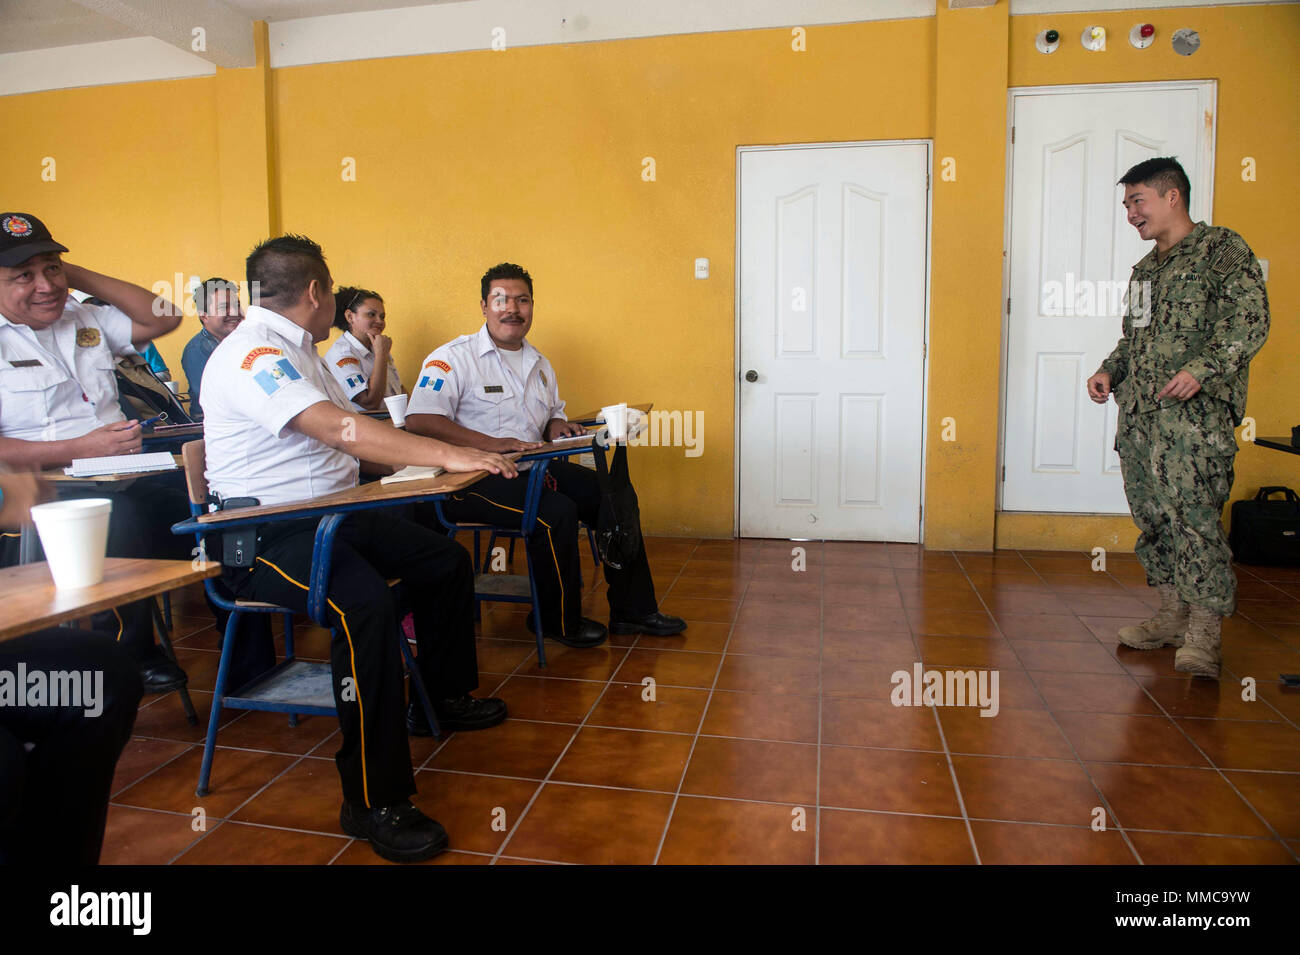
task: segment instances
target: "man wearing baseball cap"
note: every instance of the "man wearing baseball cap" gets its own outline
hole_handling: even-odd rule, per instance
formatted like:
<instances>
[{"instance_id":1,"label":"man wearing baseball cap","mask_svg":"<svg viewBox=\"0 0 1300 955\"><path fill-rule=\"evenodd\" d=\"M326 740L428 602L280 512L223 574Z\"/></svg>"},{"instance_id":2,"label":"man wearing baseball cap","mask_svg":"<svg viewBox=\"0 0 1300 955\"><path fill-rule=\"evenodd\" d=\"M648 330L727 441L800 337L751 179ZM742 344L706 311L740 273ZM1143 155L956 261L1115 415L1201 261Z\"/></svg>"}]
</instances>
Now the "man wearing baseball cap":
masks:
<instances>
[{"instance_id":1,"label":"man wearing baseball cap","mask_svg":"<svg viewBox=\"0 0 1300 955\"><path fill-rule=\"evenodd\" d=\"M46 225L29 213L0 212L0 462L16 469L38 471L67 464L74 459L139 453L142 443L140 423L126 420L119 404L115 370L117 358L176 328L182 319L180 309L147 289L62 261L66 247L55 241ZM189 557L188 542L170 533L170 524L188 517L188 500L182 482L168 475L135 480L127 489L114 493L107 552L112 557ZM139 664L146 692L163 692L185 684L185 672L155 647L150 602L139 601L96 616L93 627L113 632ZM68 295L71 286L111 304L86 307ZM12 543L0 564L16 561Z\"/></svg>"}]
</instances>

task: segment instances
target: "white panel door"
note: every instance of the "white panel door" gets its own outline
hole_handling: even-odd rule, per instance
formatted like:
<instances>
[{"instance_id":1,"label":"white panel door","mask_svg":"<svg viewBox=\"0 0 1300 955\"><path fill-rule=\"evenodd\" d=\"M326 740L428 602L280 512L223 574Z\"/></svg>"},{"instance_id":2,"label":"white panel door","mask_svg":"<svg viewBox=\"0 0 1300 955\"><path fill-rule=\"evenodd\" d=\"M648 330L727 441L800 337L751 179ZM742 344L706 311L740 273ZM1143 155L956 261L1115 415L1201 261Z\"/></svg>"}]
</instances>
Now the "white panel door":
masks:
<instances>
[{"instance_id":1,"label":"white panel door","mask_svg":"<svg viewBox=\"0 0 1300 955\"><path fill-rule=\"evenodd\" d=\"M740 344L740 530L741 536L918 541L921 481L929 148L924 143L748 149L740 150Z\"/></svg>"},{"instance_id":2,"label":"white panel door","mask_svg":"<svg viewBox=\"0 0 1300 955\"><path fill-rule=\"evenodd\" d=\"M1113 400L1102 408L1087 399L1084 384L1120 339L1124 299L1132 266L1151 248L1126 221L1118 179L1134 164L1151 157L1173 155L1184 165L1192 185L1191 218L1209 222L1214 93L1212 83L1140 88L1127 87L1064 92L1013 92L1008 292L1010 299L1006 341L1002 508L1013 511L1128 513L1117 454L1113 451L1117 414Z\"/></svg>"}]
</instances>

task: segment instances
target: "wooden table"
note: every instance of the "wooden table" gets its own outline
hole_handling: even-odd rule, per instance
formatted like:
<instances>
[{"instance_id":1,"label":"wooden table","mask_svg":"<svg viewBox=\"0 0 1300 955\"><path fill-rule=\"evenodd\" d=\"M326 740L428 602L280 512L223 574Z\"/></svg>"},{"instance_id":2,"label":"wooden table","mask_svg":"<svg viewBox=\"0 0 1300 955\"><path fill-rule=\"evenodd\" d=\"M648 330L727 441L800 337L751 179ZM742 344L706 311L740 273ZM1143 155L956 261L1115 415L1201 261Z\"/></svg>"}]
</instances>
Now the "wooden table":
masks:
<instances>
[{"instance_id":1,"label":"wooden table","mask_svg":"<svg viewBox=\"0 0 1300 955\"><path fill-rule=\"evenodd\" d=\"M0 641L83 617L130 602L173 590L207 578L219 576L222 569L220 563L182 560L156 560L125 558L106 558L103 581L91 587L59 590L55 587L47 564L42 562L0 569L0 592L6 596L0 603Z\"/></svg>"},{"instance_id":2,"label":"wooden table","mask_svg":"<svg viewBox=\"0 0 1300 955\"><path fill-rule=\"evenodd\" d=\"M180 455L172 454L173 459L177 468L149 470L131 473L98 475L75 477L65 474L63 468L56 468L41 472L42 480L65 487L70 486L104 486L108 492L140 478L183 471L183 464Z\"/></svg>"}]
</instances>

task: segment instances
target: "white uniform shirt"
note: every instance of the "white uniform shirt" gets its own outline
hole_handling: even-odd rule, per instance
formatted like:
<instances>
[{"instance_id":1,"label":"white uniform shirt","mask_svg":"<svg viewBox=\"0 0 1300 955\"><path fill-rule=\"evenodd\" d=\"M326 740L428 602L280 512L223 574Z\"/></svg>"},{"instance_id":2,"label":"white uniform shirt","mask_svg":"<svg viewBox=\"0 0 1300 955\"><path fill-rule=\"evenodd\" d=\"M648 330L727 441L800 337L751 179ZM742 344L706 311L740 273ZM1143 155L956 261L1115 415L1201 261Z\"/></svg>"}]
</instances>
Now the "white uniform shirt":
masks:
<instances>
[{"instance_id":1,"label":"white uniform shirt","mask_svg":"<svg viewBox=\"0 0 1300 955\"><path fill-rule=\"evenodd\" d=\"M326 353L325 362L330 371L356 410L366 410L354 400L368 390L370 380L374 371L375 355L349 331L345 331ZM399 376L390 354L387 367L387 382L384 398L402 393L402 387Z\"/></svg>"},{"instance_id":2,"label":"white uniform shirt","mask_svg":"<svg viewBox=\"0 0 1300 955\"><path fill-rule=\"evenodd\" d=\"M441 414L460 426L495 437L511 437L526 441L542 441L547 422L556 418L567 420L552 365L536 348L525 340L522 380L504 359L489 335L485 324L477 333L462 336L436 349L425 359L406 414Z\"/></svg>"},{"instance_id":3,"label":"white uniform shirt","mask_svg":"<svg viewBox=\"0 0 1300 955\"><path fill-rule=\"evenodd\" d=\"M133 324L128 316L113 306L85 306L69 297L61 317L41 333L0 315L0 437L37 441L67 440L80 437L104 425L126 420L119 403L115 372L117 358L134 352L131 342Z\"/></svg>"},{"instance_id":4,"label":"white uniform shirt","mask_svg":"<svg viewBox=\"0 0 1300 955\"><path fill-rule=\"evenodd\" d=\"M263 504L276 504L307 499L356 486L359 466L357 459L285 426L308 406L327 400L348 411L351 405L316 351L309 332L283 316L261 306L251 306L244 321L214 350L203 372L203 397L206 474L210 490L225 498L254 496Z\"/></svg>"}]
</instances>

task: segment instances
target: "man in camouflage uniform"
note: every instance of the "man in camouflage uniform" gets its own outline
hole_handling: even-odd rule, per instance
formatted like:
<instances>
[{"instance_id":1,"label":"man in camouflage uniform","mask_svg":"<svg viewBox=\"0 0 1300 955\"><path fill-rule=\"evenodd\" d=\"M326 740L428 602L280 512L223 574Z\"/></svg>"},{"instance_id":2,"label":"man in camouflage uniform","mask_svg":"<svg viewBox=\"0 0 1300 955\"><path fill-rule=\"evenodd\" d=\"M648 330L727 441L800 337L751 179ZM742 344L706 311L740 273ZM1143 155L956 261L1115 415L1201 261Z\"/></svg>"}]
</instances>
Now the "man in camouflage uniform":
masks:
<instances>
[{"instance_id":1,"label":"man in camouflage uniform","mask_svg":"<svg viewBox=\"0 0 1300 955\"><path fill-rule=\"evenodd\" d=\"M1245 240L1230 229L1193 222L1188 214L1189 183L1181 165L1171 158L1157 158L1136 165L1122 177L1128 220L1144 239L1155 239L1156 247L1134 266L1121 341L1086 384L1091 400L1104 404L1113 389L1120 410L1116 444L1131 513L1141 532L1136 548L1150 585L1157 587L1163 604L1151 620L1119 630L1119 641L1138 650L1176 646L1175 667L1178 671L1217 679L1220 671L1220 620L1236 610L1236 579L1220 518L1233 484L1233 461L1237 448L1233 430L1244 418L1249 363L1268 337L1269 313L1261 269Z\"/></svg>"}]
</instances>

